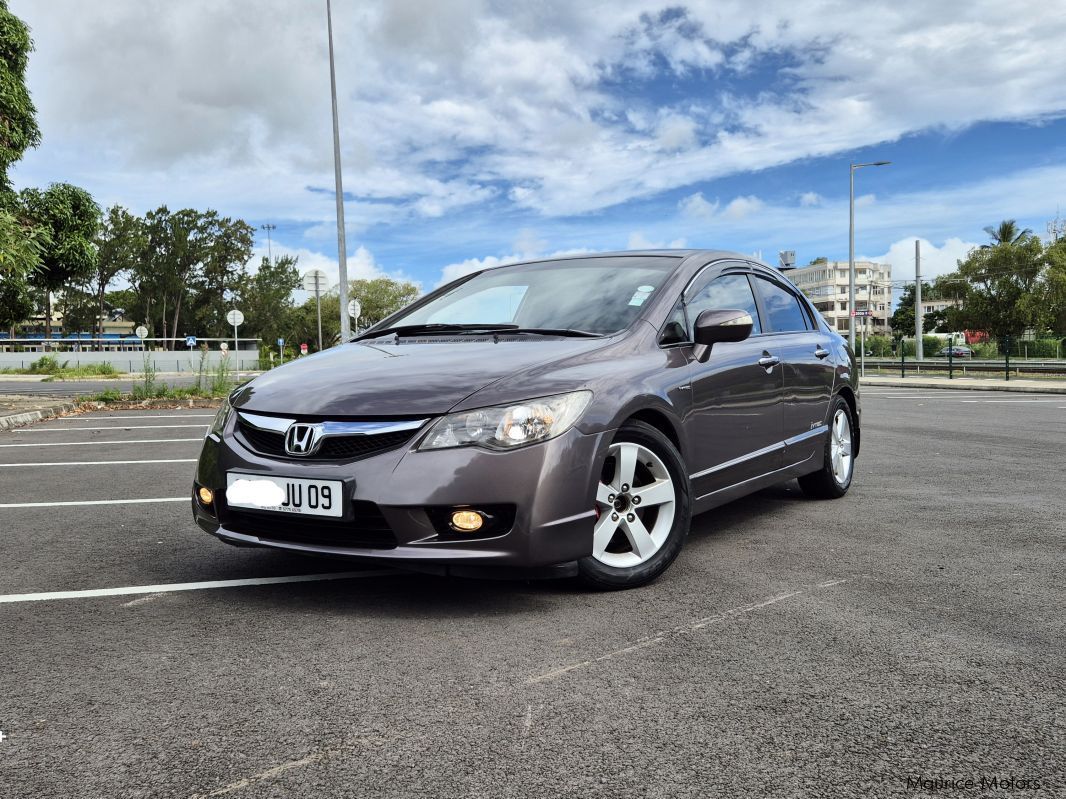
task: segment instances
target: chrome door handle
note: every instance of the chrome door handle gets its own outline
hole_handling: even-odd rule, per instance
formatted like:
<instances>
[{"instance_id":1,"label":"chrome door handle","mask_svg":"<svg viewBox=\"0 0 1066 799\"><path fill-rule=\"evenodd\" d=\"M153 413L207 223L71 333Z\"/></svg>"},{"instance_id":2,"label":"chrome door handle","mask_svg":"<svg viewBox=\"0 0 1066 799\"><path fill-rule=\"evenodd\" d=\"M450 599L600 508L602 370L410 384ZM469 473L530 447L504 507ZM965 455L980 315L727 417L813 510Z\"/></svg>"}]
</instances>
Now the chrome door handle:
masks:
<instances>
[{"instance_id":1,"label":"chrome door handle","mask_svg":"<svg viewBox=\"0 0 1066 799\"><path fill-rule=\"evenodd\" d=\"M758 364L762 367L767 368L771 368L780 363L780 359L775 356L766 355L758 360Z\"/></svg>"},{"instance_id":2,"label":"chrome door handle","mask_svg":"<svg viewBox=\"0 0 1066 799\"><path fill-rule=\"evenodd\" d=\"M814 351L815 356L820 359L824 359L830 356L831 352L820 347Z\"/></svg>"}]
</instances>

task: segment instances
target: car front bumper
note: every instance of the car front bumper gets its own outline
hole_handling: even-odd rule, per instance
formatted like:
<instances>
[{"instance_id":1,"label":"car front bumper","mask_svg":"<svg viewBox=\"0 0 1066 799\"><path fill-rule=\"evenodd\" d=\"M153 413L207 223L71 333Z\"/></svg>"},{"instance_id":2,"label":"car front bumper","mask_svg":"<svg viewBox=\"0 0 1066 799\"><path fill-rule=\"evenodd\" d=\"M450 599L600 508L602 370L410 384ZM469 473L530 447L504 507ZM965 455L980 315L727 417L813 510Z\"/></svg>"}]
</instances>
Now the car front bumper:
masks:
<instances>
[{"instance_id":1,"label":"car front bumper","mask_svg":"<svg viewBox=\"0 0 1066 799\"><path fill-rule=\"evenodd\" d=\"M421 433L404 447L352 462L317 462L263 457L234 436L232 417L221 438L208 436L199 459L192 499L194 518L203 530L234 545L274 547L323 555L385 560L413 568L462 573L456 566L530 569L571 563L591 553L596 479L612 433L583 434L575 428L554 439L504 453L473 447L423 451L412 450ZM265 512L250 513L229 509L224 499L228 472L343 481L343 517L330 524L330 541L304 535L316 518ZM511 527L489 537L441 536L440 523L431 517L431 509L498 506L514 508ZM387 525L387 541L366 544L354 530L366 520L358 517L376 506L378 528ZM216 499L207 507L195 495L201 485L211 489ZM352 542L345 541L345 525L352 525ZM446 564L449 568L433 568L434 564Z\"/></svg>"}]
</instances>

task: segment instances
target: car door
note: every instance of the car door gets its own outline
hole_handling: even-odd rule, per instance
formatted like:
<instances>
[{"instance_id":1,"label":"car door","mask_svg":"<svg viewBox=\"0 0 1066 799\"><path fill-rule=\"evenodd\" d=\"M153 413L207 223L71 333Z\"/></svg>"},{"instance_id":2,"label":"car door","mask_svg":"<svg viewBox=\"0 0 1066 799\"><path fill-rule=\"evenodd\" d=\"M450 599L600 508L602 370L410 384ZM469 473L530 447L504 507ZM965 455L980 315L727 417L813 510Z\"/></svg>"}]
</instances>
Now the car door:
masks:
<instances>
[{"instance_id":1,"label":"car door","mask_svg":"<svg viewBox=\"0 0 1066 799\"><path fill-rule=\"evenodd\" d=\"M752 277L763 321L765 338L781 361L783 377L783 437L785 444L782 454L782 465L787 466L807 460L820 452L824 439L827 412L835 377L835 362L829 336L811 315L807 305L789 284L770 275L757 272Z\"/></svg>"},{"instance_id":2,"label":"car door","mask_svg":"<svg viewBox=\"0 0 1066 799\"><path fill-rule=\"evenodd\" d=\"M763 331L747 268L716 265L708 268L692 283L684 299L690 341L695 321L702 310L736 308L749 311L754 322L752 333L745 341L714 344L706 363L691 359L692 408L688 421L690 468L695 498L699 498L779 468L782 436L782 371Z\"/></svg>"}]
</instances>

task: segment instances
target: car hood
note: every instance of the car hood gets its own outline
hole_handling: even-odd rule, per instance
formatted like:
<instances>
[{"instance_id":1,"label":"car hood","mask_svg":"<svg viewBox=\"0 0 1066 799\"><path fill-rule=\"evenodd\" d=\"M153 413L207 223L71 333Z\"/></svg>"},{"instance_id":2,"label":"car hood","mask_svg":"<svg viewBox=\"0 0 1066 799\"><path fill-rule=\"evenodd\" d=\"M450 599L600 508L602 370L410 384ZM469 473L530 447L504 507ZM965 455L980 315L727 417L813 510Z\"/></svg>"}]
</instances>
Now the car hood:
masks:
<instances>
[{"instance_id":1,"label":"car hood","mask_svg":"<svg viewBox=\"0 0 1066 799\"><path fill-rule=\"evenodd\" d=\"M568 361L604 347L608 339L461 340L451 341L408 339L399 344L383 343L348 343L291 362L267 372L248 383L233 399L235 408L264 413L337 417L396 416L423 416L443 414L469 396L498 381L552 361Z\"/></svg>"}]
</instances>

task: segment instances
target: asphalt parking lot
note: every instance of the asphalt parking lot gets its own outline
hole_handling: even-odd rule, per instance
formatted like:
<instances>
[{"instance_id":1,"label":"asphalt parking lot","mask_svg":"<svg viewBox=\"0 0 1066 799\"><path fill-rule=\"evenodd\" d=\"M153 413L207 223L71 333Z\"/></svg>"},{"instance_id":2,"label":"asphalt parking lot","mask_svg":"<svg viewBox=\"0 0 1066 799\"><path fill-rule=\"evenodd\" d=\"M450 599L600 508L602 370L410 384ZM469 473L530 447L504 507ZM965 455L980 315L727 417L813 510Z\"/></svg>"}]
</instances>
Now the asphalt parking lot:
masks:
<instances>
[{"instance_id":1,"label":"asphalt parking lot","mask_svg":"<svg viewBox=\"0 0 1066 799\"><path fill-rule=\"evenodd\" d=\"M874 388L864 393L863 447L852 492L839 502L806 501L792 482L698 517L683 555L656 585L625 593L590 593L568 583L479 582L382 571L379 567L224 546L191 522L187 493L209 410L96 413L72 416L0 435L0 795L14 797L575 796L722 797L1063 795L1066 744L1064 592L1066 396ZM236 584L56 597L53 593L243 580ZM1013 780L1011 787L981 788L980 779ZM911 780L954 780L939 789Z\"/></svg>"}]
</instances>

